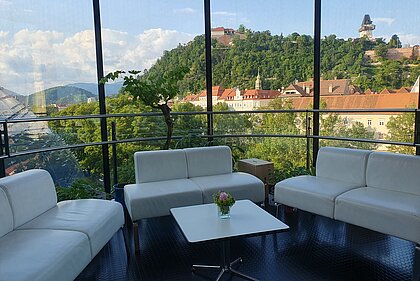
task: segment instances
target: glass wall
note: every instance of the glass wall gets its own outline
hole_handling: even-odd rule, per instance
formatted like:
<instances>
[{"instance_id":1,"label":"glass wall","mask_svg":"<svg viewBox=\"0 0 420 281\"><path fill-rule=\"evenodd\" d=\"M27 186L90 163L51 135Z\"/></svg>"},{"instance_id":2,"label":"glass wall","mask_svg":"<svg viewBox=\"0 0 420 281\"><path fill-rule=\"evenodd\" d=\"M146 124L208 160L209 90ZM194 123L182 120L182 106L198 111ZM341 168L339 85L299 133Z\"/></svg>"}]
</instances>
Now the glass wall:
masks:
<instances>
[{"instance_id":1,"label":"glass wall","mask_svg":"<svg viewBox=\"0 0 420 281\"><path fill-rule=\"evenodd\" d=\"M241 114L213 114L214 137L211 143L231 145L235 160L253 157L273 161L280 176L275 180L300 173L306 168L307 150L312 142L304 137L313 133L312 114L304 111L313 108L314 92L314 1L231 1L211 0L211 61L206 62L204 27L204 1L176 0L126 0L122 1L100 1L103 65L105 74L118 70L138 70L133 75L148 87L145 95L122 92L122 78L105 83L106 113L128 115L107 118L108 139L111 140L112 122L116 121L116 140L131 140L116 147L119 182L134 182L133 155L135 151L208 145L206 114L178 115L183 112L204 112L207 105L206 78L206 64L212 63L212 100L214 112L241 111ZM94 25L92 1L51 1L0 1L0 117L15 119L99 114ZM322 2L321 79L321 108L337 110L416 108L419 90L420 58L419 3L412 0L355 2L348 3L326 0ZM102 152L100 145L21 156L25 151L90 143L101 142L100 119L91 117L83 119L37 121L9 124L10 152L19 156L8 159L6 165L8 174L35 167L47 168L60 186L72 184L63 173L67 170L71 179L87 176L100 183L103 177ZM321 114L320 135L327 136L405 142L413 142L415 112L397 112L341 112ZM414 153L414 148L369 143L328 140L321 140L321 144ZM272 110L297 109L301 112L254 113L266 109ZM166 110L173 114L165 119L160 114ZM269 135L264 137L243 137L250 134ZM167 143L167 133L172 130L172 140ZM146 99L157 93L156 99ZM134 113L144 115L140 116L127 116Z\"/></svg>"},{"instance_id":2,"label":"glass wall","mask_svg":"<svg viewBox=\"0 0 420 281\"><path fill-rule=\"evenodd\" d=\"M203 110L187 102L194 94L205 87L205 68L204 9L202 1L170 1L133 0L122 3L114 1L101 1L102 32L105 74L117 70L138 70L142 81L158 87L166 83L175 75L179 75L176 84L177 92L169 92L168 99L160 97L154 102L149 102L127 93L121 92L122 80L109 81L106 85L107 105L108 113L162 113L162 104L166 103L172 112L198 111ZM206 125L205 116L182 116L172 115L169 119L172 124L168 125L165 118L158 116L150 116L119 118L115 119L116 125L117 139L144 138L151 138L162 137L158 140L117 145L118 161L118 180L124 182L134 182L133 155L135 151L155 149L160 149L165 146L168 126L173 128L172 134L173 138L168 147L175 148L204 144L197 136L206 132ZM148 97L153 96L164 88L146 93Z\"/></svg>"},{"instance_id":3,"label":"glass wall","mask_svg":"<svg viewBox=\"0 0 420 281\"><path fill-rule=\"evenodd\" d=\"M10 119L35 118L58 115L73 111L74 104L82 104L86 108L91 108L91 112L85 111L78 115L98 112L96 75L95 42L94 37L92 3L85 1L39 1L17 0L15 1L0 1L0 117ZM11 174L32 168L44 168L50 172L58 186L69 186L77 178L84 177L83 169L78 161L77 152L68 150L40 153L6 159L6 174ZM58 147L72 144L69 132L65 135L60 134L45 121L19 123L9 123L8 127L10 152L15 155L30 150Z\"/></svg>"},{"instance_id":4,"label":"glass wall","mask_svg":"<svg viewBox=\"0 0 420 281\"><path fill-rule=\"evenodd\" d=\"M420 54L419 50L420 38L419 18L420 2L407 0L401 1L362 1L340 2L329 0L322 2L322 24L321 67L322 78L321 85L321 106L328 109L397 109L416 108L418 99L418 89L415 85L420 73ZM321 134L333 136L397 141L412 143L414 139L414 112L409 113L395 112L345 112L339 113L323 114L321 120ZM325 145L335 145L414 153L416 149L409 147L399 147L364 143L325 141Z\"/></svg>"},{"instance_id":5,"label":"glass wall","mask_svg":"<svg viewBox=\"0 0 420 281\"><path fill-rule=\"evenodd\" d=\"M241 134L284 135L305 135L306 114L294 113L272 113L256 114L251 111L269 109L275 110L290 109L300 109L300 100L288 91L293 83L310 80L313 76L313 26L314 18L313 1L229 1L211 0L212 40L212 59L213 83L212 98L214 111L246 111L251 113L224 115L214 115L214 134L219 135ZM235 158L258 158L274 162L276 170L273 182L284 178L286 173L294 173L298 170L304 170L306 163L306 141L302 138L280 138L274 137L252 138L238 138L232 137L219 141L232 146ZM200 106L204 107L206 99L202 98Z\"/></svg>"}]
</instances>

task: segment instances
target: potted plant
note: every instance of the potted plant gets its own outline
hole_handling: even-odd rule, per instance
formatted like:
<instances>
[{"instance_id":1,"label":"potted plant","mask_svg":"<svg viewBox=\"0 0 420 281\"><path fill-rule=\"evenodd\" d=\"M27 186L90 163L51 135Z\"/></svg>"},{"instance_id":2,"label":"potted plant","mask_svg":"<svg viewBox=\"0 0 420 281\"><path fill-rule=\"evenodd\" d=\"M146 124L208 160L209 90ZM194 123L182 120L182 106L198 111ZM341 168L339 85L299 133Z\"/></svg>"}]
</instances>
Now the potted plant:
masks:
<instances>
[{"instance_id":1,"label":"potted plant","mask_svg":"<svg viewBox=\"0 0 420 281\"><path fill-rule=\"evenodd\" d=\"M230 208L234 205L235 201L235 200L232 195L224 191L220 191L213 195L214 203L217 205L218 209L218 213L219 217L223 219L230 218Z\"/></svg>"}]
</instances>

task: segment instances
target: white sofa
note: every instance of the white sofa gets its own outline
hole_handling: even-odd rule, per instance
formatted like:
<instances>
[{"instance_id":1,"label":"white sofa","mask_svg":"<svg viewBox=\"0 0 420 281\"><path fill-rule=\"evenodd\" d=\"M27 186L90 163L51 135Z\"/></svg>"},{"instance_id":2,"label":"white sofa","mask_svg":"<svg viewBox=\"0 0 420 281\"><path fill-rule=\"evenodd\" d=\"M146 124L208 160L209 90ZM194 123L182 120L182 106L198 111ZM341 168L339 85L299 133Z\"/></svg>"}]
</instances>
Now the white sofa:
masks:
<instances>
[{"instance_id":1,"label":"white sofa","mask_svg":"<svg viewBox=\"0 0 420 281\"><path fill-rule=\"evenodd\" d=\"M138 226L135 222L141 219L170 215L170 208L214 202L212 195L221 189L232 194L236 200L247 199L257 203L264 202L265 195L263 182L253 175L240 172L232 172L232 160L231 151L228 146L215 146L213 147L205 147L158 151L148 151L136 152L134 156L136 184L126 185L124 189L125 202L132 221L134 222L134 235L136 252L138 248Z\"/></svg>"},{"instance_id":2,"label":"white sofa","mask_svg":"<svg viewBox=\"0 0 420 281\"><path fill-rule=\"evenodd\" d=\"M320 149L318 155L316 176L300 176L284 180L276 184L274 198L275 202L291 206L314 213L332 218L414 242L420 245L420 157L410 155L341 148L325 147ZM420 273L418 257L413 276L413 280L418 280Z\"/></svg>"},{"instance_id":3,"label":"white sofa","mask_svg":"<svg viewBox=\"0 0 420 281\"><path fill-rule=\"evenodd\" d=\"M54 184L50 175L47 171L34 169L0 179L0 281L39 281L74 280L111 238L124 224L124 215L122 205L112 201L92 199L63 201L58 203Z\"/></svg>"}]
</instances>

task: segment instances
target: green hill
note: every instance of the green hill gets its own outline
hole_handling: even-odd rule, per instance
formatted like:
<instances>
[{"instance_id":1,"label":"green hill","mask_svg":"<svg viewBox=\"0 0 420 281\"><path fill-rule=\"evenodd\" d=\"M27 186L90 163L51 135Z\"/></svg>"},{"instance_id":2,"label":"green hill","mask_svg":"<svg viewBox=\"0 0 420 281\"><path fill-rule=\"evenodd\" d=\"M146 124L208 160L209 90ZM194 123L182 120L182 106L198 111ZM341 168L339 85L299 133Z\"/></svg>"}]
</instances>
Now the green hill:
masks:
<instances>
[{"instance_id":1,"label":"green hill","mask_svg":"<svg viewBox=\"0 0 420 281\"><path fill-rule=\"evenodd\" d=\"M77 87L69 86L60 86L51 88L29 95L26 99L26 103L30 108L36 104L37 95L45 95L46 105L55 104L64 105L68 105L86 102L89 97L95 97L95 95L88 91Z\"/></svg>"},{"instance_id":2,"label":"green hill","mask_svg":"<svg viewBox=\"0 0 420 281\"><path fill-rule=\"evenodd\" d=\"M311 80L313 73L313 50L314 42L311 36L294 33L287 36L279 35L271 35L270 31L255 32L247 29L245 39L234 38L232 46L226 47L213 39L212 46L213 85L219 85L225 87L234 87L238 86L242 89L253 89L258 70L264 79L264 89L280 89L287 86L296 80L303 81ZM383 60L381 64L372 65L364 59L365 51L375 49L386 44L382 39L372 42L364 38L355 40L338 38L334 35L323 37L321 45L321 71L323 79L349 78L363 89L371 88L380 91L385 87L392 88L398 88L402 86L412 86L415 80L420 73L419 61L412 62ZM197 93L205 88L205 52L204 35L196 37L193 41L185 45L181 45L170 51L165 51L163 56L146 72L144 76L158 76L175 66L184 66L191 69L179 84L184 94L188 92Z\"/></svg>"}]
</instances>

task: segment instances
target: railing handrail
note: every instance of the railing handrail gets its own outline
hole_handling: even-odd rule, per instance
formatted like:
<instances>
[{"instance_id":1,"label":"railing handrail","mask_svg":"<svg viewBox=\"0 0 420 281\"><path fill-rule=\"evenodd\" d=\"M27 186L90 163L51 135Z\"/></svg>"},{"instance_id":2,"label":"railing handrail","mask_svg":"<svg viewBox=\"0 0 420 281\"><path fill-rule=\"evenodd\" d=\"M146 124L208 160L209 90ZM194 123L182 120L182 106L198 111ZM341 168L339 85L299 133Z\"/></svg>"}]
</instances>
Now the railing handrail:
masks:
<instances>
[{"instance_id":1,"label":"railing handrail","mask_svg":"<svg viewBox=\"0 0 420 281\"><path fill-rule=\"evenodd\" d=\"M295 138L318 139L348 141L394 145L420 147L420 145L414 142L402 142L385 140L369 139L329 136L318 136L312 135L307 132L304 134L247 134L217 134L209 135L204 133L196 133L193 137L204 138L212 137L215 138ZM419 109L409 108L404 109L363 109L333 110L325 109L315 110L311 109L303 110L286 109L276 110L233 111L221 111L209 112L205 111L183 112L172 112L172 115L177 116L217 114L250 114L273 113L311 113L315 112L330 113L336 112L341 113L352 113L356 112L367 113L372 112L376 113L389 112L410 112L415 113ZM0 159L54 151L66 149L72 149L98 145L108 145L135 142L145 142L166 140L166 136L150 137L128 138L124 139L103 141L65 145L47 148L41 148L11 153L7 135L5 145L6 143L5 155L1 155ZM139 117L162 116L162 112L148 112L142 113L101 114L73 116L61 116L33 118L11 119L6 119L0 120L4 127L7 134L7 125L15 123L56 121L77 120L82 120L96 118L116 118ZM179 140L189 136L187 135L176 136L172 136L172 139Z\"/></svg>"},{"instance_id":2,"label":"railing handrail","mask_svg":"<svg viewBox=\"0 0 420 281\"><path fill-rule=\"evenodd\" d=\"M265 110L239 111L200 111L178 112L171 112L172 116L195 115L202 115L213 114L217 115L230 114L248 114L271 113L303 113L307 112L311 113L315 112L326 113L387 113L395 113L402 112L400 113L410 112L414 113L420 109L410 108L384 108L382 109L321 109L317 110L311 109L302 110L298 109L280 109L276 110L270 109ZM79 116L60 116L46 117L24 118L15 119L11 118L0 119L0 123L21 123L34 122L57 121L88 119L113 118L136 117L141 117L162 116L162 112L145 112L143 113L129 113L107 114L77 115Z\"/></svg>"}]
</instances>

